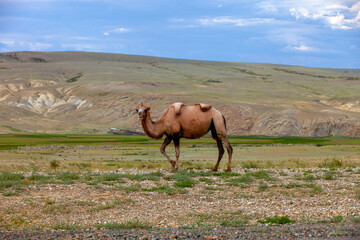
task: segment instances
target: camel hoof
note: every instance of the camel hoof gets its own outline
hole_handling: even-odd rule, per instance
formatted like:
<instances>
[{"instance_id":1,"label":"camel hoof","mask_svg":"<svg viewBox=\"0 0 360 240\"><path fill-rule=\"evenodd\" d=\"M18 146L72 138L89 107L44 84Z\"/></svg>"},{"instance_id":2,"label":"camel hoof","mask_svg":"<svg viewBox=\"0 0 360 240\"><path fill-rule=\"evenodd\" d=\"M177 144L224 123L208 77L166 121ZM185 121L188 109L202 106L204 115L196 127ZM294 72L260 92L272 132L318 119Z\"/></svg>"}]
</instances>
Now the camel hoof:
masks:
<instances>
[{"instance_id":1,"label":"camel hoof","mask_svg":"<svg viewBox=\"0 0 360 240\"><path fill-rule=\"evenodd\" d=\"M217 168L213 168L212 170L213 172L217 172L219 170Z\"/></svg>"},{"instance_id":2,"label":"camel hoof","mask_svg":"<svg viewBox=\"0 0 360 240\"><path fill-rule=\"evenodd\" d=\"M230 169L228 169L224 172L232 172L232 170Z\"/></svg>"},{"instance_id":3,"label":"camel hoof","mask_svg":"<svg viewBox=\"0 0 360 240\"><path fill-rule=\"evenodd\" d=\"M176 162L174 161L170 161L171 164L174 169L176 166Z\"/></svg>"}]
</instances>

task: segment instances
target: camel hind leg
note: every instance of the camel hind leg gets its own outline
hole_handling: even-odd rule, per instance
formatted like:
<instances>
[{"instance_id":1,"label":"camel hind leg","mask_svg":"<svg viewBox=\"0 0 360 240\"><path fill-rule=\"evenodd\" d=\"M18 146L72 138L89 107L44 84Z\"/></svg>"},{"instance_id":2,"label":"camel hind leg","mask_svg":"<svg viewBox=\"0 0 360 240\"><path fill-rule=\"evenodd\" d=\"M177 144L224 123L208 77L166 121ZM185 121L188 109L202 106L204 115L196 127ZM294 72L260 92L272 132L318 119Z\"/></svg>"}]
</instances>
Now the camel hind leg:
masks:
<instances>
[{"instance_id":1,"label":"camel hind leg","mask_svg":"<svg viewBox=\"0 0 360 240\"><path fill-rule=\"evenodd\" d=\"M174 137L173 142L174 140L175 153L176 159L175 166L175 170L178 170L178 165L180 153L180 137Z\"/></svg>"},{"instance_id":2,"label":"camel hind leg","mask_svg":"<svg viewBox=\"0 0 360 240\"><path fill-rule=\"evenodd\" d=\"M176 162L171 159L167 154L165 150L166 147L171 143L172 139L167 137L164 140L164 141L161 147L160 146L160 151L168 160L171 164L174 169L175 167Z\"/></svg>"},{"instance_id":3,"label":"camel hind leg","mask_svg":"<svg viewBox=\"0 0 360 240\"><path fill-rule=\"evenodd\" d=\"M226 121L224 116L219 113L218 115L214 116L213 121L213 125L212 132L213 138L217 140L219 151L219 158L220 156L220 149L218 140L219 140L221 145L221 141L223 141L228 153L228 163L227 172L231 172L231 164L233 149L230 144L227 136ZM221 158L220 159L215 167L217 167L218 163L220 162Z\"/></svg>"},{"instance_id":4,"label":"camel hind leg","mask_svg":"<svg viewBox=\"0 0 360 240\"><path fill-rule=\"evenodd\" d=\"M228 166L226 172L231 172L231 162L232 158L233 150L232 146L231 146L227 137L226 135L224 139L223 137L224 144L227 150L228 154Z\"/></svg>"},{"instance_id":5,"label":"camel hind leg","mask_svg":"<svg viewBox=\"0 0 360 240\"><path fill-rule=\"evenodd\" d=\"M218 137L216 129L213 122L212 123L210 128L211 130L212 138L216 141L219 152L218 153L218 159L216 164L212 170L215 172L217 172L218 168L219 165L224 153L224 150L221 139Z\"/></svg>"},{"instance_id":6,"label":"camel hind leg","mask_svg":"<svg viewBox=\"0 0 360 240\"><path fill-rule=\"evenodd\" d=\"M218 159L216 164L214 168L213 169L214 172L217 172L219 164L222 158L224 153L224 149L222 143L222 141L218 138L214 139L216 140L218 149L219 151Z\"/></svg>"}]
</instances>

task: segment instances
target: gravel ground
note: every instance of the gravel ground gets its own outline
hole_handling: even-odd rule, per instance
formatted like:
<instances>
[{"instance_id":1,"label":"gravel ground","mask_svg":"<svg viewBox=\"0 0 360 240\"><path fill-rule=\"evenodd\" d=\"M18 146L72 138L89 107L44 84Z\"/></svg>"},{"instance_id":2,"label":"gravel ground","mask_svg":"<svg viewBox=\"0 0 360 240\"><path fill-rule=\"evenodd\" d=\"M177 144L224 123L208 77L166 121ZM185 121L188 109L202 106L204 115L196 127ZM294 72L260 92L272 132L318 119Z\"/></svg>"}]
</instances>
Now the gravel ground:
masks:
<instances>
[{"instance_id":1,"label":"gravel ground","mask_svg":"<svg viewBox=\"0 0 360 240\"><path fill-rule=\"evenodd\" d=\"M181 229L183 228L145 230L141 229L137 230L98 230L90 229L84 230L56 231L52 230L42 231L22 231L0 232L0 239L347 239L351 240L360 239L360 224L350 224L340 225L320 223L309 223L305 224L289 224L273 226L249 226L234 228L217 228L209 230L200 228L194 229Z\"/></svg>"},{"instance_id":2,"label":"gravel ground","mask_svg":"<svg viewBox=\"0 0 360 240\"><path fill-rule=\"evenodd\" d=\"M304 238L317 239L360 239L360 203L359 199L360 169L355 168L350 171L340 169L327 178L325 169L294 170L290 169L276 170L269 170L269 178L255 178L261 171L254 169L248 170L253 176L252 182L236 184L235 180L239 180L240 176L198 176L191 178L196 184L192 187L186 188L186 192L169 194L148 189L164 186L175 189L176 182L168 178L174 173L164 171L160 180L136 180L124 179L118 182L112 180L111 185L99 183L96 187L79 181L69 184L54 183L30 185L16 196L0 196L0 239L177 239L300 239ZM146 224L149 229L121 230L96 229L96 226L104 226L115 223L138 222ZM285 215L297 223L269 226L258 222L266 218ZM235 168L234 172L244 175L244 170ZM155 171L136 172L130 174L144 174ZM50 230L52 229L84 229L82 230ZM115 174L129 173L129 171L120 171ZM132 191L124 190L136 186Z\"/></svg>"}]
</instances>

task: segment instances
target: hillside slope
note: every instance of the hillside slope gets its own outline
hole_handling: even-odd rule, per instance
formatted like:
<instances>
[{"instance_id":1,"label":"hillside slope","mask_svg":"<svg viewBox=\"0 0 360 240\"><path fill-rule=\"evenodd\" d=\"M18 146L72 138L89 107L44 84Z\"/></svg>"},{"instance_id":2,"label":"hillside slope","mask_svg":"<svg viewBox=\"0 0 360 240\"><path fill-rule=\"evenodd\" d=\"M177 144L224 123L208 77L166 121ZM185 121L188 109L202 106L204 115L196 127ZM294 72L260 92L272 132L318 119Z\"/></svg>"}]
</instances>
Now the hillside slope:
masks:
<instances>
[{"instance_id":1,"label":"hillside slope","mask_svg":"<svg viewBox=\"0 0 360 240\"><path fill-rule=\"evenodd\" d=\"M50 53L30 52L0 53L0 133L21 132L104 133L111 127L141 130L134 108L142 101L150 105L154 119L160 117L173 102L183 102L189 104L200 102L211 104L221 111L227 119L230 134L237 135L306 136L341 136L360 137L360 70L322 69L266 64L217 62L185 60L115 54L75 52L58 52Z\"/></svg>"}]
</instances>

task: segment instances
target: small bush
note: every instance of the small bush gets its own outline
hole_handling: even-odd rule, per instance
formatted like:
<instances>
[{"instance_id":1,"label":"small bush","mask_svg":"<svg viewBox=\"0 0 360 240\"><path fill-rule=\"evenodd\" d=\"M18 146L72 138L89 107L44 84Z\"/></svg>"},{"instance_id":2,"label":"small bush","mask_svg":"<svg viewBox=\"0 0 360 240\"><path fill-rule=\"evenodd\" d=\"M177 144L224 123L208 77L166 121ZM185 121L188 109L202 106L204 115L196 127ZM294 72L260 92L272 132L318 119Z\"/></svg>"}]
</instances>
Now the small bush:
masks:
<instances>
[{"instance_id":1,"label":"small bush","mask_svg":"<svg viewBox=\"0 0 360 240\"><path fill-rule=\"evenodd\" d=\"M258 162L250 161L245 161L247 162L242 162L241 166L244 168L249 169L253 169L253 168L257 169L255 168L260 168L260 166Z\"/></svg>"},{"instance_id":2,"label":"small bush","mask_svg":"<svg viewBox=\"0 0 360 240\"><path fill-rule=\"evenodd\" d=\"M77 76L74 77L67 80L65 81L68 83L70 83L78 81L83 75L83 73L78 73Z\"/></svg>"},{"instance_id":3,"label":"small bush","mask_svg":"<svg viewBox=\"0 0 360 240\"><path fill-rule=\"evenodd\" d=\"M285 216L279 217L278 216L272 217L266 217L265 220L260 220L257 222L261 223L276 224L284 224L297 222L295 220L291 220L286 214Z\"/></svg>"},{"instance_id":4,"label":"small bush","mask_svg":"<svg viewBox=\"0 0 360 240\"><path fill-rule=\"evenodd\" d=\"M54 170L56 173L57 168L60 166L60 162L57 160L53 160L51 161L50 162L50 168Z\"/></svg>"},{"instance_id":5,"label":"small bush","mask_svg":"<svg viewBox=\"0 0 360 240\"><path fill-rule=\"evenodd\" d=\"M324 162L319 165L320 168L328 168L332 169L335 168L339 168L343 167L343 163L342 161L335 158L331 159L325 159Z\"/></svg>"}]
</instances>

